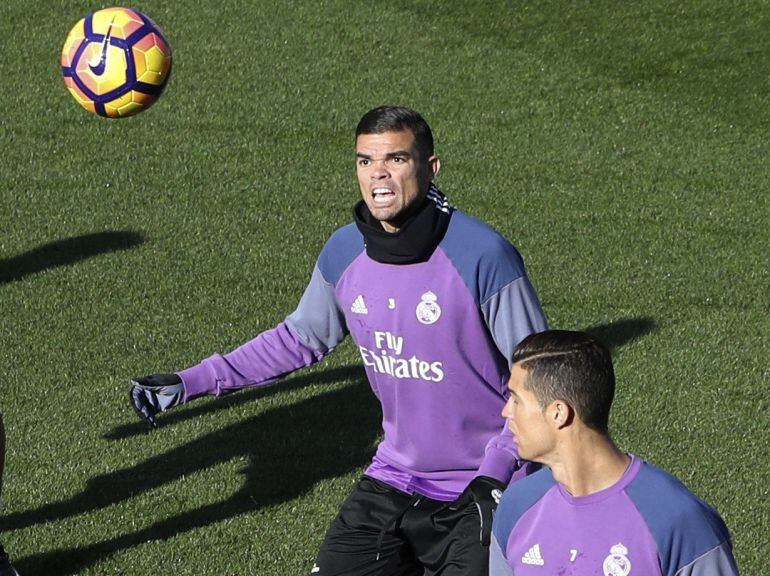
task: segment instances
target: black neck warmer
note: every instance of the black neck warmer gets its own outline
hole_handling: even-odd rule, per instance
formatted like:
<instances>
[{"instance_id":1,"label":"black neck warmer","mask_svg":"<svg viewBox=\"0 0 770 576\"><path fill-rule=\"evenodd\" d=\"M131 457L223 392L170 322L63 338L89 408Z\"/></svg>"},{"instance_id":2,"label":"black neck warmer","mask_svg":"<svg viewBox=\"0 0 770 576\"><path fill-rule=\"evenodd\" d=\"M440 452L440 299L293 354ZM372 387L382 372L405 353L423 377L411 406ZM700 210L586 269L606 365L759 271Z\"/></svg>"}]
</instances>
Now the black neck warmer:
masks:
<instances>
[{"instance_id":1,"label":"black neck warmer","mask_svg":"<svg viewBox=\"0 0 770 576\"><path fill-rule=\"evenodd\" d=\"M446 198L432 183L429 191L419 208L405 220L398 231L394 233L386 232L379 221L374 218L363 200L359 201L353 208L355 223L364 237L367 255L375 261L390 264L406 264L422 262L428 260L445 235L451 216L451 208Z\"/></svg>"}]
</instances>

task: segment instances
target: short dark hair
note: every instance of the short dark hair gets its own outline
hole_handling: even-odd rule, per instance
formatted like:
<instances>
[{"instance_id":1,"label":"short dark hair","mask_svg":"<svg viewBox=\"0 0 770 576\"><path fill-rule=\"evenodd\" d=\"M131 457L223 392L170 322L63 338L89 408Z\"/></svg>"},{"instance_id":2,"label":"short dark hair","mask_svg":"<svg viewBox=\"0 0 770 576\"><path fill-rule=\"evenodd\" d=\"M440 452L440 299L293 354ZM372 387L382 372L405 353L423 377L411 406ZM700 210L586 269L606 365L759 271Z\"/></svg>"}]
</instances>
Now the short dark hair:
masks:
<instances>
[{"instance_id":1,"label":"short dark hair","mask_svg":"<svg viewBox=\"0 0 770 576\"><path fill-rule=\"evenodd\" d=\"M359 122L356 129L356 138L362 134L380 134L386 132L408 130L414 135L417 148L423 160L430 158L434 153L434 143L431 128L419 113L406 107L391 105L384 105L371 110L364 115Z\"/></svg>"},{"instance_id":2,"label":"short dark hair","mask_svg":"<svg viewBox=\"0 0 770 576\"><path fill-rule=\"evenodd\" d=\"M555 400L562 400L572 406L580 419L586 426L606 434L608 430L609 414L615 392L615 377L610 351L597 337L584 332L552 330L529 335L516 348L513 355L513 363L518 363L527 373L523 386L534 394L543 409Z\"/></svg>"}]
</instances>

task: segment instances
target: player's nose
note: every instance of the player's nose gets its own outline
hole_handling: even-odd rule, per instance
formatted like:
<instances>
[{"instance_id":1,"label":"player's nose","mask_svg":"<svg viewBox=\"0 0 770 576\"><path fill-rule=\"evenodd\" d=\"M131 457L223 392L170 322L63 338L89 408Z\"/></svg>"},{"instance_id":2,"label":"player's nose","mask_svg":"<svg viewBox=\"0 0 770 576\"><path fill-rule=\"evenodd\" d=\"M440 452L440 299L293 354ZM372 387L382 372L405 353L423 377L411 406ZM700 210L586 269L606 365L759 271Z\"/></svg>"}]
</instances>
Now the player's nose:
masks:
<instances>
[{"instance_id":1,"label":"player's nose","mask_svg":"<svg viewBox=\"0 0 770 576\"><path fill-rule=\"evenodd\" d=\"M389 177L389 172L387 169L387 165L383 159L373 160L371 175L372 179L378 180Z\"/></svg>"}]
</instances>

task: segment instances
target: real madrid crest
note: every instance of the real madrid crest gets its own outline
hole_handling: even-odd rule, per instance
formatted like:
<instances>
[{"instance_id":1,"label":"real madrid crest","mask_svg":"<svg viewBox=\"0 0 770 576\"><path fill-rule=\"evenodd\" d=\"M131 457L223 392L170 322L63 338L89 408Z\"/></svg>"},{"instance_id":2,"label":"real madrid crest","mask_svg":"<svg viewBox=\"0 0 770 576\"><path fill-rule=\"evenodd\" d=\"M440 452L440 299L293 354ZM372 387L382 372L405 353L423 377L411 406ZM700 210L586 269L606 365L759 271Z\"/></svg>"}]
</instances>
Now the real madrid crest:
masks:
<instances>
[{"instance_id":1,"label":"real madrid crest","mask_svg":"<svg viewBox=\"0 0 770 576\"><path fill-rule=\"evenodd\" d=\"M429 291L421 294L421 302L417 305L416 314L418 321L423 324L428 325L435 323L439 318L441 314L441 309L437 302L437 297L433 292Z\"/></svg>"},{"instance_id":2,"label":"real madrid crest","mask_svg":"<svg viewBox=\"0 0 770 576\"><path fill-rule=\"evenodd\" d=\"M627 555L629 550L619 542L618 544L612 547L610 553L605 559L603 565L603 571L605 576L628 576L631 570L631 563Z\"/></svg>"}]
</instances>

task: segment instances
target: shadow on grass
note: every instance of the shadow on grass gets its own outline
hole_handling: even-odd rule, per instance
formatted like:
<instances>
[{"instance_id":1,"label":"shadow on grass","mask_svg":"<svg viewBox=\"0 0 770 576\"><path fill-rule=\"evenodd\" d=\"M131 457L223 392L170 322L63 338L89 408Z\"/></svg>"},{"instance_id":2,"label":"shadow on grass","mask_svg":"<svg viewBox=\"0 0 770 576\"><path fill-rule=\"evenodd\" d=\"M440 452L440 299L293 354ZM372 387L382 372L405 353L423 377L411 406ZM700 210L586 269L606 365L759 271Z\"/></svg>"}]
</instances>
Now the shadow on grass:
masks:
<instances>
[{"instance_id":1,"label":"shadow on grass","mask_svg":"<svg viewBox=\"0 0 770 576\"><path fill-rule=\"evenodd\" d=\"M598 338L613 352L632 341L642 337L657 330L657 325L652 318L637 318L623 319L607 324L600 324L588 327L584 330Z\"/></svg>"},{"instance_id":2,"label":"shadow on grass","mask_svg":"<svg viewBox=\"0 0 770 576\"><path fill-rule=\"evenodd\" d=\"M161 415L161 426L167 426L314 383L354 380L351 385L263 413L210 433L134 466L91 479L83 492L69 500L51 504L36 510L9 515L3 519L4 529L19 529L43 522L61 520L115 505L162 486L175 482L181 477L211 468L236 458L245 458L248 462L243 472L245 479L240 490L226 499L169 517L141 530L86 546L56 550L19 559L17 565L22 573L64 576L75 574L113 554L155 540L167 540L194 529L215 524L261 508L291 500L306 492L323 479L336 477L364 467L369 461L380 432L380 408L367 383L362 368L349 366L294 378L276 387L250 390L209 402ZM635 318L591 326L585 330L599 337L613 351L656 330L656 323L650 318ZM139 435L159 434L141 421L116 427L104 436L109 439L120 440Z\"/></svg>"},{"instance_id":3,"label":"shadow on grass","mask_svg":"<svg viewBox=\"0 0 770 576\"><path fill-rule=\"evenodd\" d=\"M28 276L51 268L70 265L82 260L105 253L129 249L144 242L143 234L132 231L107 231L88 234L51 242L37 247L14 257L0 260L0 284L21 280Z\"/></svg>"},{"instance_id":4,"label":"shadow on grass","mask_svg":"<svg viewBox=\"0 0 770 576\"><path fill-rule=\"evenodd\" d=\"M4 528L15 529L43 522L59 520L104 508L134 498L143 493L237 458L245 458L244 480L240 490L228 498L160 520L147 528L90 545L52 551L17 559L15 563L22 574L42 574L60 576L75 574L116 552L134 547L152 540L165 540L194 529L215 524L261 508L294 499L309 490L322 479L336 477L364 467L371 457L374 444L380 432L380 409L361 368L346 367L283 385L299 387L310 382L350 380L354 382L339 389L269 411L205 435L164 453L154 456L135 466L91 479L83 492L69 500L51 504L36 510L9 515L3 519ZM112 437L122 437L136 433L133 427L121 427ZM240 395L238 402L252 401L258 394L252 391ZM200 414L219 409L212 404L202 407Z\"/></svg>"}]
</instances>

